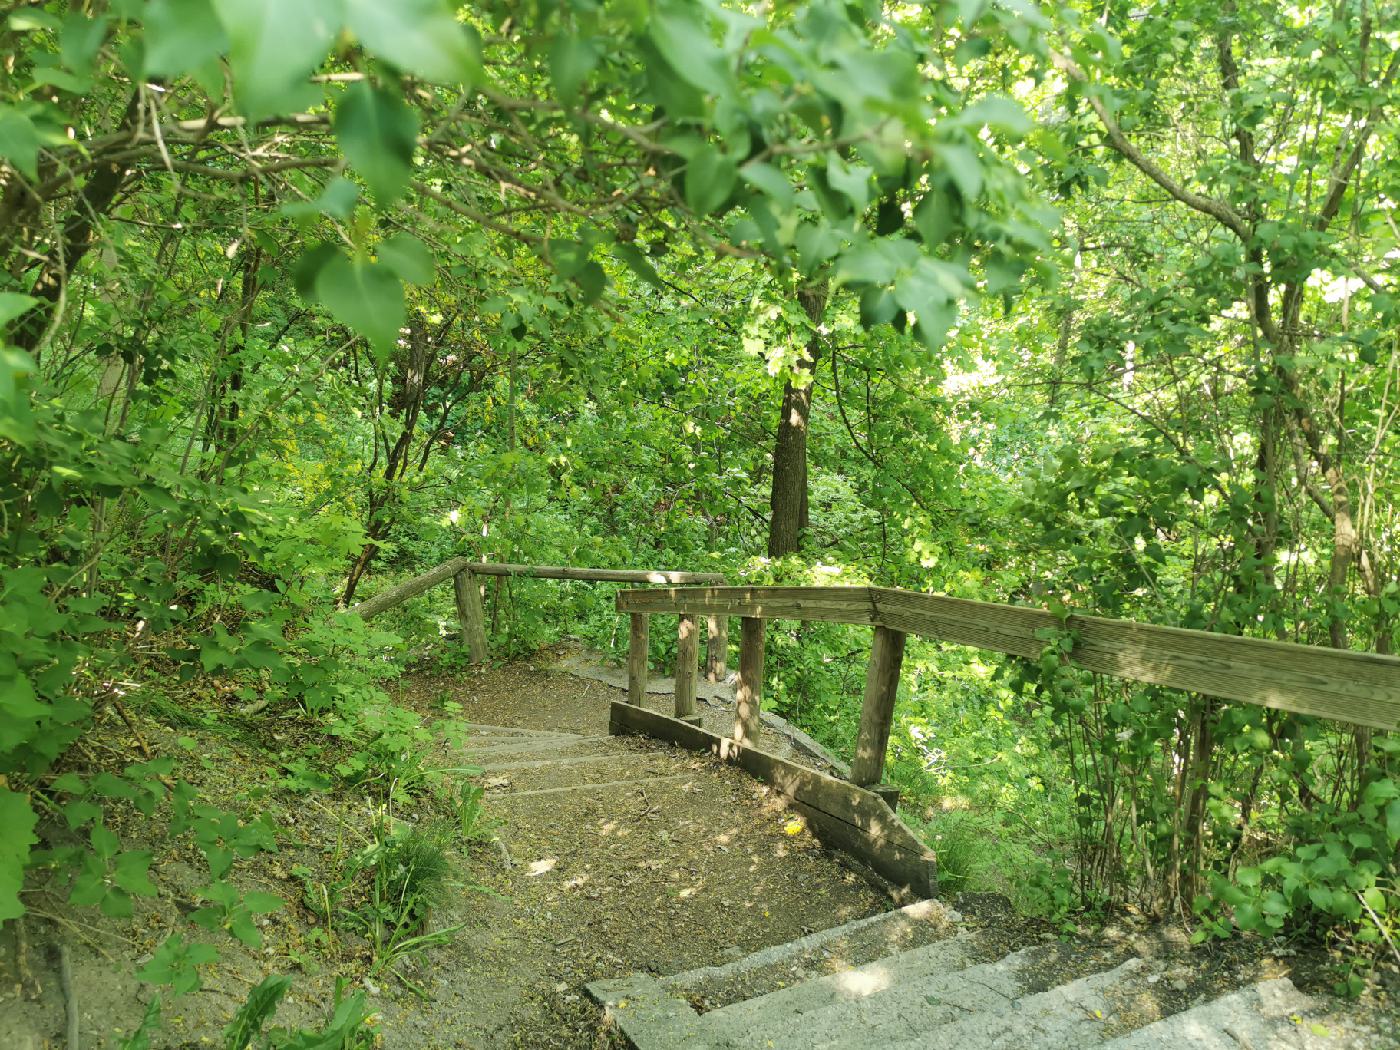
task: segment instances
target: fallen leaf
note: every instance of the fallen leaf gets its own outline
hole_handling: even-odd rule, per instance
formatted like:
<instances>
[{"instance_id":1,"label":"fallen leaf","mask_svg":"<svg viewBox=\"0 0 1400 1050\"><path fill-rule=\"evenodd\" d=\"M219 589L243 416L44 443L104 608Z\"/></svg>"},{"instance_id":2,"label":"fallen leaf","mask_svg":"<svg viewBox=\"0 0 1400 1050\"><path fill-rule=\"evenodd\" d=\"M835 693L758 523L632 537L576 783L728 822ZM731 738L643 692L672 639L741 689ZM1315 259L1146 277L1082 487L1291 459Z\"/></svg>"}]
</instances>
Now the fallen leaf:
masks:
<instances>
[{"instance_id":1,"label":"fallen leaf","mask_svg":"<svg viewBox=\"0 0 1400 1050\"><path fill-rule=\"evenodd\" d=\"M557 858L550 857L539 860L530 864L526 874L531 877L542 875L552 870L557 865Z\"/></svg>"}]
</instances>

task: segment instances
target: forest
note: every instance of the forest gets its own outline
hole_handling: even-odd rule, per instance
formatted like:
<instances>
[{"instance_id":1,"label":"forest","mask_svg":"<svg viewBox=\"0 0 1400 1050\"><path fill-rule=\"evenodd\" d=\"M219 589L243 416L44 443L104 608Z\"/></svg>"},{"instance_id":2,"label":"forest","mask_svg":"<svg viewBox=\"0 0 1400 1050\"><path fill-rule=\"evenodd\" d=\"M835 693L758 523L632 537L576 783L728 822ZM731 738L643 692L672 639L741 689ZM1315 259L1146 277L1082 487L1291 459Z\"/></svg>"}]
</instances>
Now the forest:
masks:
<instances>
[{"instance_id":1,"label":"forest","mask_svg":"<svg viewBox=\"0 0 1400 1050\"><path fill-rule=\"evenodd\" d=\"M338 939L331 896L248 889L238 872L277 860L284 813L354 799L368 852L346 870L344 907L374 950L339 969L314 1031L259 1034L309 954L270 947L228 1046L374 1046L372 1003L360 985L450 937L417 901L382 902L407 851L489 850L490 805L475 779L429 757L465 730L451 697L430 712L405 700L415 673L469 680L448 587L366 622L348 608L447 559L721 573L732 584L866 584L1387 656L1400 644L1400 12L1395 1L941 0L921 5L852 0L478 0L0 0L0 950L19 988L50 931L130 928L165 894L179 915L137 965L142 1023L105 1046L152 1047L222 954L294 919ZM1037 661L911 638L888 753L902 813L935 852L945 892L1003 893L1018 912L1066 933L1128 914L1181 925L1200 946L1251 939L1322 947L1342 995L1400 966L1400 734L1096 675L1060 658L1073 641L1053 635ZM869 646L857 627L773 622L767 636L768 707L838 754L852 751ZM494 578L483 595L493 667L531 667L562 646L625 658L629 638L609 585ZM249 757L250 781L224 785L209 740ZM446 813L442 841L402 830L392 812ZM192 859L186 892L152 876L175 853ZM652 633L656 674L674 663L675 636Z\"/></svg>"}]
</instances>

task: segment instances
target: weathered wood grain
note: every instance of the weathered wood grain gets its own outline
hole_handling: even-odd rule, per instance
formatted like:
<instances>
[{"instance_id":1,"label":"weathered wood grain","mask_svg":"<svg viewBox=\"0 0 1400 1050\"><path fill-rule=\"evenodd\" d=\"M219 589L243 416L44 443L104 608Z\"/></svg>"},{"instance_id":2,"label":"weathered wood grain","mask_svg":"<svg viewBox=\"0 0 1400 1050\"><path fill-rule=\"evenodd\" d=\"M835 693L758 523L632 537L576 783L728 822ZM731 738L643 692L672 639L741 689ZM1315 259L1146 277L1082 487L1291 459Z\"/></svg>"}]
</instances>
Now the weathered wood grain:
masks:
<instances>
[{"instance_id":1,"label":"weathered wood grain","mask_svg":"<svg viewBox=\"0 0 1400 1050\"><path fill-rule=\"evenodd\" d=\"M871 655L869 661L855 755L851 764L851 781L860 786L876 785L882 781L904 651L906 635L889 627L877 626L874 631Z\"/></svg>"},{"instance_id":2,"label":"weathered wood grain","mask_svg":"<svg viewBox=\"0 0 1400 1050\"><path fill-rule=\"evenodd\" d=\"M694 615L682 614L679 619L674 692L675 716L679 719L694 719L696 715L696 702L698 667L698 624Z\"/></svg>"},{"instance_id":3,"label":"weathered wood grain","mask_svg":"<svg viewBox=\"0 0 1400 1050\"><path fill-rule=\"evenodd\" d=\"M877 588L873 595L880 620L888 626L919 635L1034 658L1042 652L1046 643L1036 632L1063 628L1075 635L1070 661L1087 669L1116 677L1304 714L1319 716L1385 729L1400 729L1400 657L1308 646L1072 614L1064 624L1046 611Z\"/></svg>"},{"instance_id":4,"label":"weathered wood grain","mask_svg":"<svg viewBox=\"0 0 1400 1050\"><path fill-rule=\"evenodd\" d=\"M353 606L350 610L366 620L453 577L463 570L475 569L473 563L468 558L453 558L406 582Z\"/></svg>"},{"instance_id":5,"label":"weathered wood grain","mask_svg":"<svg viewBox=\"0 0 1400 1050\"><path fill-rule=\"evenodd\" d=\"M612 569L547 566L487 562L472 564L472 571L482 575L604 582L659 584L723 584L725 580L723 574L650 570Z\"/></svg>"},{"instance_id":6,"label":"weathered wood grain","mask_svg":"<svg viewBox=\"0 0 1400 1050\"><path fill-rule=\"evenodd\" d=\"M756 741L759 735L764 681L765 647L765 623L762 619L745 617L741 620L740 665L735 694L735 718L733 736L738 743L745 744Z\"/></svg>"},{"instance_id":7,"label":"weathered wood grain","mask_svg":"<svg viewBox=\"0 0 1400 1050\"><path fill-rule=\"evenodd\" d=\"M868 587L718 587L659 588L620 592L616 598L618 612L681 613L736 616L767 619L790 619L867 624L875 623L875 609Z\"/></svg>"},{"instance_id":8,"label":"weathered wood grain","mask_svg":"<svg viewBox=\"0 0 1400 1050\"><path fill-rule=\"evenodd\" d=\"M707 618L707 643L706 678L711 683L723 682L727 675L728 637L728 617L723 615L712 615Z\"/></svg>"},{"instance_id":9,"label":"weathered wood grain","mask_svg":"<svg viewBox=\"0 0 1400 1050\"><path fill-rule=\"evenodd\" d=\"M649 665L649 617L642 614L633 614L630 618L628 663L628 702L636 707L642 705L646 693Z\"/></svg>"},{"instance_id":10,"label":"weathered wood grain","mask_svg":"<svg viewBox=\"0 0 1400 1050\"><path fill-rule=\"evenodd\" d=\"M420 575L354 606L350 610L366 620L457 575L460 571L469 570L477 575L498 576L514 576L549 579L646 584L722 584L726 581L721 574L643 570L627 570L542 566L475 562L468 558L459 557L450 559Z\"/></svg>"},{"instance_id":11,"label":"weathered wood grain","mask_svg":"<svg viewBox=\"0 0 1400 1050\"><path fill-rule=\"evenodd\" d=\"M1322 648L1077 615L1063 621L1043 610L883 588L845 587L762 588L698 587L621 592L616 598L619 611L658 613L725 613L753 618L815 620L880 625L910 634L1032 658L1039 656L1046 644L1044 633L1066 628L1076 636L1071 661L1090 670L1151 684L1385 729L1400 729L1400 657Z\"/></svg>"},{"instance_id":12,"label":"weathered wood grain","mask_svg":"<svg viewBox=\"0 0 1400 1050\"><path fill-rule=\"evenodd\" d=\"M485 619L481 599L480 586L471 570L463 570L454 576L454 597L462 632L462 639L468 650L470 660L474 663L484 663L488 658L488 649L485 628Z\"/></svg>"}]
</instances>

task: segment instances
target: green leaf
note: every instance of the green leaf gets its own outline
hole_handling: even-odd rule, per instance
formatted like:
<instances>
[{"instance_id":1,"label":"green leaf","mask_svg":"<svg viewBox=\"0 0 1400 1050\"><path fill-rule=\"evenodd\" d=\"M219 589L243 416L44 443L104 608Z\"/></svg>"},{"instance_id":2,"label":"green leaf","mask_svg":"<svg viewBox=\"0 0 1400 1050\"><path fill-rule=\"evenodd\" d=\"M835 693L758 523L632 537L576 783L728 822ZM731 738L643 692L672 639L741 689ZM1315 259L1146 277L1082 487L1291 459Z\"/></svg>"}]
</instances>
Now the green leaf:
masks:
<instances>
[{"instance_id":1,"label":"green leaf","mask_svg":"<svg viewBox=\"0 0 1400 1050\"><path fill-rule=\"evenodd\" d=\"M249 992L245 1002L223 1032L225 1050L245 1050L262 1031L266 1023L274 1014L281 1000L291 986L291 977L273 974L268 976Z\"/></svg>"},{"instance_id":2,"label":"green leaf","mask_svg":"<svg viewBox=\"0 0 1400 1050\"><path fill-rule=\"evenodd\" d=\"M777 168L764 162L752 161L740 167L739 172L744 181L766 195L774 204L786 209L794 203L795 193L787 177Z\"/></svg>"},{"instance_id":3,"label":"green leaf","mask_svg":"<svg viewBox=\"0 0 1400 1050\"><path fill-rule=\"evenodd\" d=\"M984 125L1014 136L1024 136L1032 130L1033 123L1019 104L1005 96L993 95L981 99L968 106L953 119L953 123L975 129Z\"/></svg>"},{"instance_id":4,"label":"green leaf","mask_svg":"<svg viewBox=\"0 0 1400 1050\"><path fill-rule=\"evenodd\" d=\"M38 840L34 833L37 818L26 796L0 787L0 923L24 915L25 910L19 896L31 848Z\"/></svg>"},{"instance_id":5,"label":"green leaf","mask_svg":"<svg viewBox=\"0 0 1400 1050\"><path fill-rule=\"evenodd\" d=\"M155 896L159 891L149 878L148 873L152 860L152 854L145 851L127 851L117 857L113 866L113 880L117 886L133 894L144 896Z\"/></svg>"},{"instance_id":6,"label":"green leaf","mask_svg":"<svg viewBox=\"0 0 1400 1050\"><path fill-rule=\"evenodd\" d=\"M130 918L133 914L134 910L131 897L125 890L112 886L105 894L99 902L99 910L109 918Z\"/></svg>"},{"instance_id":7,"label":"green leaf","mask_svg":"<svg viewBox=\"0 0 1400 1050\"><path fill-rule=\"evenodd\" d=\"M137 977L146 982L162 985L170 984L175 995L180 996L197 990L201 985L197 967L217 960L218 952L214 946L203 942L186 943L182 935L177 933L171 935L158 947L151 960L137 972Z\"/></svg>"},{"instance_id":8,"label":"green leaf","mask_svg":"<svg viewBox=\"0 0 1400 1050\"><path fill-rule=\"evenodd\" d=\"M707 26L702 22L700 10L687 4L671 2L666 4L655 13L648 28L648 37L666 61L683 80L702 91L717 95L728 92L731 78L720 49L711 38Z\"/></svg>"},{"instance_id":9,"label":"green leaf","mask_svg":"<svg viewBox=\"0 0 1400 1050\"><path fill-rule=\"evenodd\" d=\"M685 170L684 191L687 205L698 214L707 215L717 211L732 194L738 176L738 169L733 160L723 155L713 144L704 143L692 153Z\"/></svg>"},{"instance_id":10,"label":"green leaf","mask_svg":"<svg viewBox=\"0 0 1400 1050\"><path fill-rule=\"evenodd\" d=\"M365 48L402 70L436 83L476 83L482 72L480 45L473 30L456 20L451 6L442 0L348 0L349 26Z\"/></svg>"},{"instance_id":11,"label":"green leaf","mask_svg":"<svg viewBox=\"0 0 1400 1050\"><path fill-rule=\"evenodd\" d=\"M39 304L40 300L32 296L11 292L0 292L0 328Z\"/></svg>"},{"instance_id":12,"label":"green leaf","mask_svg":"<svg viewBox=\"0 0 1400 1050\"><path fill-rule=\"evenodd\" d=\"M655 287L660 288L664 286L659 274L643 252L633 244L627 243L617 243L612 246L612 252L640 278Z\"/></svg>"},{"instance_id":13,"label":"green leaf","mask_svg":"<svg viewBox=\"0 0 1400 1050\"><path fill-rule=\"evenodd\" d=\"M913 215L914 224L925 244L930 248L935 248L943 243L956 226L955 203L949 193L935 188L926 193L915 209Z\"/></svg>"},{"instance_id":14,"label":"green leaf","mask_svg":"<svg viewBox=\"0 0 1400 1050\"><path fill-rule=\"evenodd\" d=\"M6 161L30 180L37 179L37 158L42 139L29 117L12 107L0 106L0 158Z\"/></svg>"},{"instance_id":15,"label":"green leaf","mask_svg":"<svg viewBox=\"0 0 1400 1050\"><path fill-rule=\"evenodd\" d=\"M144 71L149 76L173 76L194 70L215 59L229 49L229 40L209 0L150 0L144 14L146 50L144 60Z\"/></svg>"},{"instance_id":16,"label":"green leaf","mask_svg":"<svg viewBox=\"0 0 1400 1050\"><path fill-rule=\"evenodd\" d=\"M380 359L386 359L393 350L405 320L403 289L398 277L388 266L371 263L337 253L319 270L314 285L316 296L330 311L335 318L364 336Z\"/></svg>"},{"instance_id":17,"label":"green leaf","mask_svg":"<svg viewBox=\"0 0 1400 1050\"><path fill-rule=\"evenodd\" d=\"M262 947L262 936L253 921L250 913L241 908L230 917L227 926L229 933L246 945L255 949Z\"/></svg>"},{"instance_id":18,"label":"green leaf","mask_svg":"<svg viewBox=\"0 0 1400 1050\"><path fill-rule=\"evenodd\" d=\"M833 152L828 158L826 173L830 186L850 200L854 212L858 215L864 212L870 200L871 179L874 174L873 169L865 165L850 165Z\"/></svg>"},{"instance_id":19,"label":"green leaf","mask_svg":"<svg viewBox=\"0 0 1400 1050\"><path fill-rule=\"evenodd\" d=\"M114 856L120 847L120 840L117 835L100 823L94 826L90 834L92 847L97 856L105 861Z\"/></svg>"},{"instance_id":20,"label":"green leaf","mask_svg":"<svg viewBox=\"0 0 1400 1050\"><path fill-rule=\"evenodd\" d=\"M348 88L337 107L335 117L335 135L348 161L365 180L380 206L388 205L401 196L411 179L419 125L417 115L397 93L359 81Z\"/></svg>"},{"instance_id":21,"label":"green leaf","mask_svg":"<svg viewBox=\"0 0 1400 1050\"><path fill-rule=\"evenodd\" d=\"M419 239L407 233L400 233L377 245L376 252L379 260L393 270L406 283L420 285L430 284L434 276L434 260L431 252Z\"/></svg>"},{"instance_id":22,"label":"green leaf","mask_svg":"<svg viewBox=\"0 0 1400 1050\"><path fill-rule=\"evenodd\" d=\"M606 288L607 282L606 272L598 262L589 259L572 278L580 289L585 303L591 305L599 300Z\"/></svg>"},{"instance_id":23,"label":"green leaf","mask_svg":"<svg viewBox=\"0 0 1400 1050\"><path fill-rule=\"evenodd\" d=\"M229 59L233 72L235 98L244 114L255 119L295 111L318 95L306 81L324 59L341 26L343 11L341 0L211 0L231 43Z\"/></svg>"},{"instance_id":24,"label":"green leaf","mask_svg":"<svg viewBox=\"0 0 1400 1050\"><path fill-rule=\"evenodd\" d=\"M213 906L204 906L188 913L187 918L193 923L210 932L217 932L221 927L225 913L224 908Z\"/></svg>"},{"instance_id":25,"label":"green leaf","mask_svg":"<svg viewBox=\"0 0 1400 1050\"><path fill-rule=\"evenodd\" d=\"M61 29L61 22L56 15L44 10L39 6L35 5L15 11L9 15L8 22L9 28L16 31L34 31L45 30L56 32Z\"/></svg>"},{"instance_id":26,"label":"green leaf","mask_svg":"<svg viewBox=\"0 0 1400 1050\"><path fill-rule=\"evenodd\" d=\"M581 86L597 64L599 54L596 42L564 30L556 36L551 44L549 57L550 75L559 101L567 105L572 105Z\"/></svg>"},{"instance_id":27,"label":"green leaf","mask_svg":"<svg viewBox=\"0 0 1400 1050\"><path fill-rule=\"evenodd\" d=\"M823 220L819 219L816 223L805 223L799 228L795 237L795 245L801 265L802 272L807 275L813 274L820 265L835 256L841 249L841 238L837 230L830 226Z\"/></svg>"},{"instance_id":28,"label":"green leaf","mask_svg":"<svg viewBox=\"0 0 1400 1050\"><path fill-rule=\"evenodd\" d=\"M359 196L359 187L352 181L341 175L331 180L316 198L310 201L294 201L281 206L280 213L300 219L313 219L322 215L345 219L351 215Z\"/></svg>"},{"instance_id":29,"label":"green leaf","mask_svg":"<svg viewBox=\"0 0 1400 1050\"><path fill-rule=\"evenodd\" d=\"M108 25L106 17L88 17L75 9L65 16L60 37L60 54L64 65L71 71L90 78L93 71L91 66L105 39Z\"/></svg>"},{"instance_id":30,"label":"green leaf","mask_svg":"<svg viewBox=\"0 0 1400 1050\"><path fill-rule=\"evenodd\" d=\"M958 190L964 201L974 200L981 191L984 176L982 163L975 151L967 147L953 144L943 144L938 150L937 154L951 180Z\"/></svg>"},{"instance_id":31,"label":"green leaf","mask_svg":"<svg viewBox=\"0 0 1400 1050\"><path fill-rule=\"evenodd\" d=\"M243 899L243 906L252 914L264 914L277 911L284 907L285 902L282 898L274 894L258 891L254 891L245 895Z\"/></svg>"}]
</instances>

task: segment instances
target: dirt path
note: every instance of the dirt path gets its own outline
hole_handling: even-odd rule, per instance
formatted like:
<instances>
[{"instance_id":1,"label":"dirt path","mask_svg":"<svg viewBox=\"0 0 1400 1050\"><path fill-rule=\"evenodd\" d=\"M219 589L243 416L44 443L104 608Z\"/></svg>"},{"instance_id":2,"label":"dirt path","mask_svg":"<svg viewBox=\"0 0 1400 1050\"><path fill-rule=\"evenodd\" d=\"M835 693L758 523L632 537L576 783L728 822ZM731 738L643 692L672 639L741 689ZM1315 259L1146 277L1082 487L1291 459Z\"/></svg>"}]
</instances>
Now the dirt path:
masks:
<instances>
[{"instance_id":1,"label":"dirt path","mask_svg":"<svg viewBox=\"0 0 1400 1050\"><path fill-rule=\"evenodd\" d=\"M433 1002L405 999L383 1004L390 1046L563 1047L594 1045L595 1014L579 991L589 980L641 971L668 973L731 958L888 908L890 899L840 855L826 850L759 784L734 768L640 739L607 737L607 704L625 694L606 685L519 666L447 678L418 677L401 683L401 700L413 704L450 698L462 707L460 717L476 725L468 756L481 767L498 844L477 855L474 873L491 893L467 893L443 920L470 924L451 947L433 955L420 974L430 985ZM667 698L651 697L659 710Z\"/></svg>"}]
</instances>

